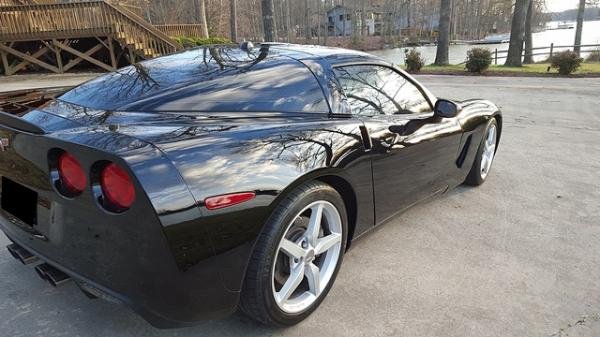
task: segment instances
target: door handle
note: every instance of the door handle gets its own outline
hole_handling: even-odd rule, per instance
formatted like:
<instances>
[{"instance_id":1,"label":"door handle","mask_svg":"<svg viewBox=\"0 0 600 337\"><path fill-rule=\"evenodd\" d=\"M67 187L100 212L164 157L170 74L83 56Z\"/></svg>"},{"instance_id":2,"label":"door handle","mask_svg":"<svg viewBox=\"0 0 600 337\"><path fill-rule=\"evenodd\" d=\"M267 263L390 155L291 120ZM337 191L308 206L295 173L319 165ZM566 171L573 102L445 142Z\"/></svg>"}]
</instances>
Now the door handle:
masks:
<instances>
[{"instance_id":1,"label":"door handle","mask_svg":"<svg viewBox=\"0 0 600 337\"><path fill-rule=\"evenodd\" d=\"M398 141L398 139L401 137L397 134L394 134L391 140L387 139L383 140L380 141L380 143L386 150L386 152L390 152L392 148Z\"/></svg>"}]
</instances>

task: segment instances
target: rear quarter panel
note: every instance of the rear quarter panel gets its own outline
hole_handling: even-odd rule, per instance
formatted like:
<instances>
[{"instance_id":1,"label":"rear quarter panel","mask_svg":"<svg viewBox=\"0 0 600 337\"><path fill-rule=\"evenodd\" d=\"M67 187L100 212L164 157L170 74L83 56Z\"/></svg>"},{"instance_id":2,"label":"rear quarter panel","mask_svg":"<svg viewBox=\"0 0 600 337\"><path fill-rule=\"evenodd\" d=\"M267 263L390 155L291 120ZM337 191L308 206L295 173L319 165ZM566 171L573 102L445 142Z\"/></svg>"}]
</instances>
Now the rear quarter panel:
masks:
<instances>
[{"instance_id":1,"label":"rear quarter panel","mask_svg":"<svg viewBox=\"0 0 600 337\"><path fill-rule=\"evenodd\" d=\"M333 175L342 178L351 185L359 206L355 215L357 225L355 234L372 228L373 222L371 166L363 145L359 127L362 123L354 119L329 119L325 117L308 122L283 123L279 120L248 123L215 122L209 126L205 125L200 129L190 127L180 130L181 137L153 140L172 161L187 184L202 213L201 225L181 223L167 225L164 229L175 253L177 264L182 268L191 268L202 259L187 248L196 244L195 240L205 229L210 233L216 256L222 258L223 278L226 286L232 290L240 290L246 266L256 239L267 219L282 197L305 181ZM258 195L252 201L219 210L209 210L204 207L204 201L207 197L242 191L254 191Z\"/></svg>"}]
</instances>

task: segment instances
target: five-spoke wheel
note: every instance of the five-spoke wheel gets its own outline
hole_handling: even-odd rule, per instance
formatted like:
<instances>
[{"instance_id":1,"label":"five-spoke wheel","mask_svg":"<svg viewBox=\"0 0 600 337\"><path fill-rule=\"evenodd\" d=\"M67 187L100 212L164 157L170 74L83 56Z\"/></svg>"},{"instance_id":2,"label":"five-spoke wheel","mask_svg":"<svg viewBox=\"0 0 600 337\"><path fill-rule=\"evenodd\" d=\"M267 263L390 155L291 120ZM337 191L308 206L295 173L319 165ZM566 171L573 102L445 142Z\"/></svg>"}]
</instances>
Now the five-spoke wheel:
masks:
<instances>
[{"instance_id":1,"label":"five-spoke wheel","mask_svg":"<svg viewBox=\"0 0 600 337\"><path fill-rule=\"evenodd\" d=\"M497 128L495 124L491 124L488 129L483 144L483 151L481 161L481 172L480 172L482 179L485 179L490 171L495 154L496 150L497 132L496 133Z\"/></svg>"},{"instance_id":2,"label":"five-spoke wheel","mask_svg":"<svg viewBox=\"0 0 600 337\"><path fill-rule=\"evenodd\" d=\"M321 294L330 281L336 267L340 255L342 236L342 228L340 215L334 205L327 201L321 200L312 203L303 209L288 226L287 230L280 242L273 270L273 292L276 303L284 312L291 313L301 312L310 306Z\"/></svg>"},{"instance_id":3,"label":"five-spoke wheel","mask_svg":"<svg viewBox=\"0 0 600 337\"><path fill-rule=\"evenodd\" d=\"M345 205L342 198L334 188L322 182L312 181L291 192L276 208L258 239L252 259L249 265L242 291L240 306L245 313L257 320L267 324L284 326L296 324L312 313L326 296L332 285L342 262L347 240L347 217Z\"/></svg>"},{"instance_id":4,"label":"five-spoke wheel","mask_svg":"<svg viewBox=\"0 0 600 337\"><path fill-rule=\"evenodd\" d=\"M473 186L477 186L483 184L488 176L496 153L498 140L498 124L496 119L492 118L488 123L485 130L483 138L480 144L472 167L465 181L466 184Z\"/></svg>"}]
</instances>

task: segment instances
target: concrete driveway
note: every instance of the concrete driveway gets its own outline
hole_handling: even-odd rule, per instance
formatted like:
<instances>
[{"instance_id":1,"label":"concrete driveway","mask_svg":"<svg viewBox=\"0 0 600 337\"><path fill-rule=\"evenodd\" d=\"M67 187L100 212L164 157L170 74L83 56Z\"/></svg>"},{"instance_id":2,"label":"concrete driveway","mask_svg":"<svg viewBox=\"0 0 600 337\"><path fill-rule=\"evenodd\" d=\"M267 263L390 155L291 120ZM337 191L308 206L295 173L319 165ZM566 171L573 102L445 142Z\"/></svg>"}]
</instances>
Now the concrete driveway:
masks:
<instances>
[{"instance_id":1,"label":"concrete driveway","mask_svg":"<svg viewBox=\"0 0 600 337\"><path fill-rule=\"evenodd\" d=\"M124 307L99 300L88 300L72 283L55 290L39 279L31 267L22 266L4 250L0 251L0 336L308 336L516 336L600 336L600 79L560 79L421 76L421 80L438 96L461 99L483 97L499 103L505 112L505 129L495 164L488 182L479 188L460 187L446 196L416 207L386 224L356 244L346 257L335 286L319 310L303 323L288 329L270 329L259 326L239 315L189 328L163 331L155 329ZM0 236L0 244L7 244L6 237Z\"/></svg>"}]
</instances>

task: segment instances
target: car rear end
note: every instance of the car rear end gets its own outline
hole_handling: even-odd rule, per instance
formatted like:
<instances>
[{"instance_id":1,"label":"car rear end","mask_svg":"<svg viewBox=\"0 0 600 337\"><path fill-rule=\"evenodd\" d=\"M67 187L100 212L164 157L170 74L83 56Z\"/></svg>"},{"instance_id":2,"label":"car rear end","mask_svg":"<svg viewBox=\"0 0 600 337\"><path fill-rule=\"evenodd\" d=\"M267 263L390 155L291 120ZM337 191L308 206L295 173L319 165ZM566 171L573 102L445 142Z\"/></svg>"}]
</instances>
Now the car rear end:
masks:
<instances>
[{"instance_id":1,"label":"car rear end","mask_svg":"<svg viewBox=\"0 0 600 337\"><path fill-rule=\"evenodd\" d=\"M0 228L13 243L9 248L10 253L25 264L34 266L39 275L55 286L72 279L88 296L112 299L128 305L155 326L164 327L187 325L202 319L222 315L235 309L238 294L225 290L218 276L218 263L211 256L212 249L206 237L203 247L207 258L190 270L181 270L175 262L172 245L165 236L164 226L198 218L188 190L168 160L152 145L105 129L68 128L48 132L21 118L1 113L0 124ZM52 115L39 112L37 118L52 120Z\"/></svg>"}]
</instances>

